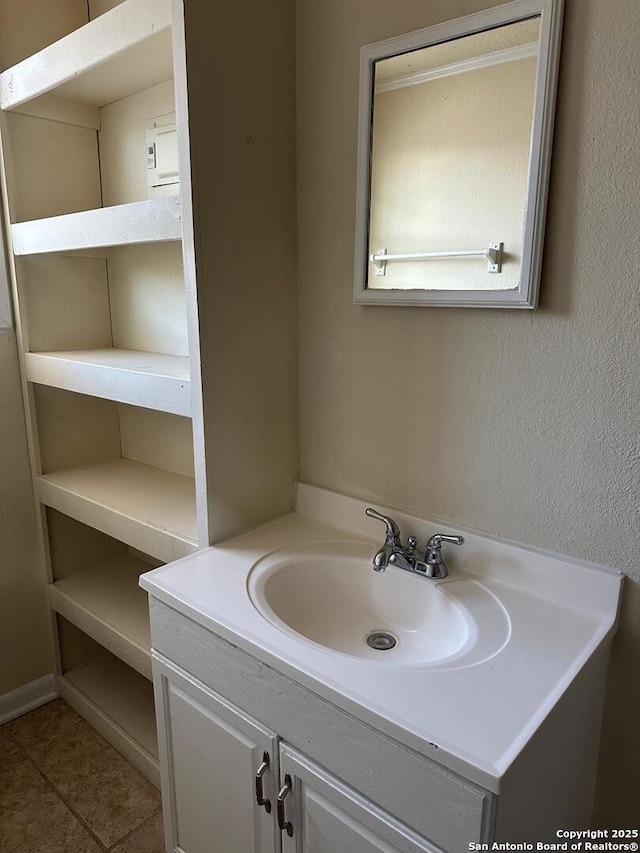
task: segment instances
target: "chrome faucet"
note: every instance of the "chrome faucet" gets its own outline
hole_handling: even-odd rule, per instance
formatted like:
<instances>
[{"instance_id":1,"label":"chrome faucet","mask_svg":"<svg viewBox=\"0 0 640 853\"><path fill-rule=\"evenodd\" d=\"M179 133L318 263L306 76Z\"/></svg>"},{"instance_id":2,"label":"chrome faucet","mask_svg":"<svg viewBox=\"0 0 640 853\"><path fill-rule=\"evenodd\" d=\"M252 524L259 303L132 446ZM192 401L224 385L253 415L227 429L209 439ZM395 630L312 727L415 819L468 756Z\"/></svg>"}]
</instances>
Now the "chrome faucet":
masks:
<instances>
[{"instance_id":1,"label":"chrome faucet","mask_svg":"<svg viewBox=\"0 0 640 853\"><path fill-rule=\"evenodd\" d=\"M464 543L464 537L458 535L454 536L439 533L435 534L428 540L423 559L418 559L415 554L417 540L415 536L408 536L406 547L402 545L401 534L397 524L392 518L384 515L372 508L366 508L365 515L383 522L386 526L385 542L372 559L374 571L383 572L390 564L409 572L421 574L433 579L441 579L447 577L448 571L442 556L442 543L447 542L460 545Z\"/></svg>"}]
</instances>

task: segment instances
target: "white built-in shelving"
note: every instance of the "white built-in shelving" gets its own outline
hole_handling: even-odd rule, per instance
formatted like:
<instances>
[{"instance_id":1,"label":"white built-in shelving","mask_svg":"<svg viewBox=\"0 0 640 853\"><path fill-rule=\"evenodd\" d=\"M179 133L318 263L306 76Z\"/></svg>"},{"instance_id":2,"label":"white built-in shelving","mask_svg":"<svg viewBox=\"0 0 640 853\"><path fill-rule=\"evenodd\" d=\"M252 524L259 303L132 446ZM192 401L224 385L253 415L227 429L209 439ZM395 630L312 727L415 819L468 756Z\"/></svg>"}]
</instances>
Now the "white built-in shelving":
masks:
<instances>
[{"instance_id":1,"label":"white built-in shelving","mask_svg":"<svg viewBox=\"0 0 640 853\"><path fill-rule=\"evenodd\" d=\"M192 370L200 355L197 335L187 318L195 315L195 288L184 272L183 257L193 250L183 242L182 198L176 189L153 193L147 189L145 129L150 117L174 112L174 66L185 76L184 44L172 32L172 19L181 0L90 0L87 7L97 15L59 39L54 17L38 19L42 48L0 72L0 108L4 112L2 136L4 190L9 200L7 222L29 426L35 492L42 506L43 562L49 566L50 607L56 613L59 693L158 785L159 781L151 674L151 646L146 594L137 586L140 574L154 565L185 556L207 542L206 524L198 523L196 478L203 468L201 436L194 436L191 417L200 392L192 384ZM58 12L69 20L82 13L80 4L62 0ZM69 520L51 532L47 520L52 509ZM181 126L182 161L188 168L188 132Z\"/></svg>"}]
</instances>

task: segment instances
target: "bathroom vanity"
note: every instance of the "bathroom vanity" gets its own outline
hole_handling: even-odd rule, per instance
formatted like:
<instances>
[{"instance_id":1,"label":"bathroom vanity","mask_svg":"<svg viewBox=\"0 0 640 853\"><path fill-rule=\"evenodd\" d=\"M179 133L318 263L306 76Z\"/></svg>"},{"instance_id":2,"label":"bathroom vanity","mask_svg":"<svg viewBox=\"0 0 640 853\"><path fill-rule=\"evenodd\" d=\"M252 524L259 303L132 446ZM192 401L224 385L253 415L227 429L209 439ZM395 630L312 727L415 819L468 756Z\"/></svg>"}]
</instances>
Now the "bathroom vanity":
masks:
<instances>
[{"instance_id":1,"label":"bathroom vanity","mask_svg":"<svg viewBox=\"0 0 640 853\"><path fill-rule=\"evenodd\" d=\"M439 581L390 568L383 574L372 572L371 561L381 543L379 526L363 514L367 504L308 486L299 486L296 512L143 576L140 583L150 594L153 659L167 845L169 851L356 851L467 850L471 842L556 840L556 830L589 826L609 642L614 632L622 578L619 573L466 533L464 546L448 551L449 577ZM415 533L420 543L442 527L392 512L403 533ZM366 631L387 630L397 638L396 648L380 650L366 646Z\"/></svg>"}]
</instances>

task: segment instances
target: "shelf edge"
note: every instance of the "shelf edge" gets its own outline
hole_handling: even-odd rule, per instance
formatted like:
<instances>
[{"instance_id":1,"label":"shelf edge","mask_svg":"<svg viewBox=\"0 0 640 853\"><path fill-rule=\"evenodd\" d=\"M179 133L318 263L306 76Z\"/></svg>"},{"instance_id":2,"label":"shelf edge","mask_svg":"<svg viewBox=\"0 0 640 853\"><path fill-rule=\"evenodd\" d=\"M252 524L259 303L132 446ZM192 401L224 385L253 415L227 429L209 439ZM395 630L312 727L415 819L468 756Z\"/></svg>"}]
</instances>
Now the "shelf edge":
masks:
<instances>
[{"instance_id":1,"label":"shelf edge","mask_svg":"<svg viewBox=\"0 0 640 853\"><path fill-rule=\"evenodd\" d=\"M120 366L103 365L93 362L84 362L42 353L25 353L25 364L27 380L35 383L122 403L187 417L191 417L191 392L190 379L151 373L142 370Z\"/></svg>"},{"instance_id":2,"label":"shelf edge","mask_svg":"<svg viewBox=\"0 0 640 853\"><path fill-rule=\"evenodd\" d=\"M171 562L199 550L197 542L177 533L153 527L142 520L129 517L120 512L116 508L105 506L90 498L85 497L47 479L45 475L36 478L38 496L42 503L127 544L164 562Z\"/></svg>"},{"instance_id":3,"label":"shelf edge","mask_svg":"<svg viewBox=\"0 0 640 853\"><path fill-rule=\"evenodd\" d=\"M64 592L57 589L55 583L49 586L49 593L52 609L77 627L126 664L150 681L152 680L151 649L144 649L97 616L75 601Z\"/></svg>"},{"instance_id":4,"label":"shelf edge","mask_svg":"<svg viewBox=\"0 0 640 853\"><path fill-rule=\"evenodd\" d=\"M59 40L0 74L0 109L9 110L50 91L105 63L171 26L170 3L166 0L127 0Z\"/></svg>"},{"instance_id":5,"label":"shelf edge","mask_svg":"<svg viewBox=\"0 0 640 853\"><path fill-rule=\"evenodd\" d=\"M72 251L102 247L146 243L179 241L182 236L181 196L168 196L159 198L17 223L11 224L11 237L14 254L18 256Z\"/></svg>"}]
</instances>

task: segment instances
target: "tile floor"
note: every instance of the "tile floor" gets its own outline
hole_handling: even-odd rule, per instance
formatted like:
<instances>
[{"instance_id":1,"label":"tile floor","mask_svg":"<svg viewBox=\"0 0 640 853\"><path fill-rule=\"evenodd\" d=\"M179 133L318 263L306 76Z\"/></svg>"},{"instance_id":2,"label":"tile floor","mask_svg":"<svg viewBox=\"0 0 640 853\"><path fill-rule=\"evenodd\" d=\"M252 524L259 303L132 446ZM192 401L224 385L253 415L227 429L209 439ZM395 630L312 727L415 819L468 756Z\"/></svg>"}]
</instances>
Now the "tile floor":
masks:
<instances>
[{"instance_id":1,"label":"tile floor","mask_svg":"<svg viewBox=\"0 0 640 853\"><path fill-rule=\"evenodd\" d=\"M164 853L160 795L152 785L62 700L58 699L0 727L0 852L8 853Z\"/></svg>"}]
</instances>

